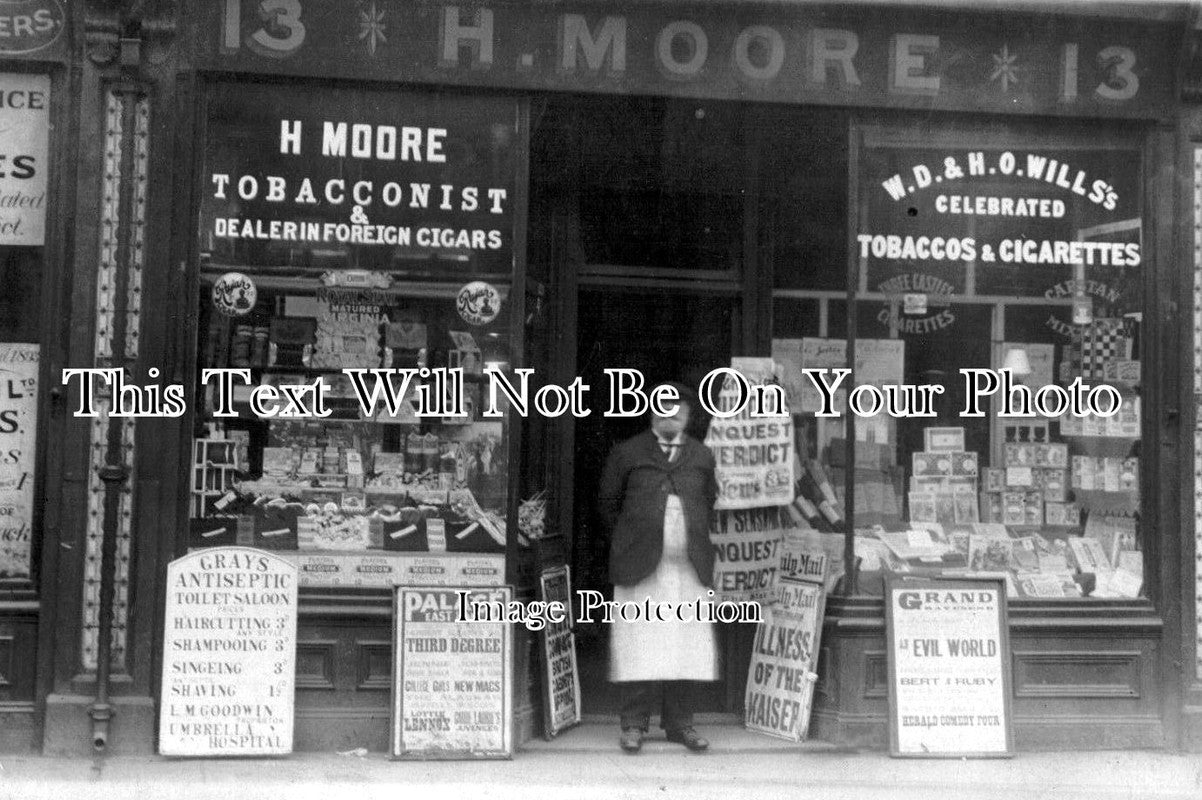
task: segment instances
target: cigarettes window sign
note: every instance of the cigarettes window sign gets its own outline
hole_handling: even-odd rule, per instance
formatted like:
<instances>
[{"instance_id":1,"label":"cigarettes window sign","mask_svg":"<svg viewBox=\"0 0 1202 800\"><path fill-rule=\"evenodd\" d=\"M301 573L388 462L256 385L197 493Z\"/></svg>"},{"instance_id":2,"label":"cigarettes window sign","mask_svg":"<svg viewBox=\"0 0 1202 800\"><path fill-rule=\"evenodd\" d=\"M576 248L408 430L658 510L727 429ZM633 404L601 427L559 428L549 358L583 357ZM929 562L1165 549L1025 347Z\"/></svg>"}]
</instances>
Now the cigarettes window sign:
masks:
<instances>
[{"instance_id":1,"label":"cigarettes window sign","mask_svg":"<svg viewBox=\"0 0 1202 800\"><path fill-rule=\"evenodd\" d=\"M969 146L932 146L930 142L867 128L862 139L859 188L862 212L853 253L860 267L860 291L887 295L897 308L883 306L879 321L903 334L926 335L954 324L956 314L947 304L957 296L1001 296L1042 297L1065 306L1075 298L1091 301L1099 315L1120 315L1137 307L1144 251L1140 233L1142 203L1140 153L1125 144L1102 147L1058 147L1035 141ZM916 292L926 296L930 309L905 313L902 300Z\"/></svg>"}]
</instances>

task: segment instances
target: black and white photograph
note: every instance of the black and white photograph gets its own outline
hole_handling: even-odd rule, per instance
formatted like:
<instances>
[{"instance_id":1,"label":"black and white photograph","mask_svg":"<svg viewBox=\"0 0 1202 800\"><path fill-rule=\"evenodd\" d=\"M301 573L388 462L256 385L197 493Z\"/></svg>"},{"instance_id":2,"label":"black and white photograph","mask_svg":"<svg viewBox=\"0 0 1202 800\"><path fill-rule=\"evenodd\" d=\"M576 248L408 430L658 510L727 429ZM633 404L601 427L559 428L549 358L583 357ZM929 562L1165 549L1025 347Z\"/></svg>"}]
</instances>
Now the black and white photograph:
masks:
<instances>
[{"instance_id":1,"label":"black and white photograph","mask_svg":"<svg viewBox=\"0 0 1202 800\"><path fill-rule=\"evenodd\" d=\"M1194 799L1202 786L1202 0L0 0L0 800L371 798L972 800L976 798Z\"/></svg>"}]
</instances>

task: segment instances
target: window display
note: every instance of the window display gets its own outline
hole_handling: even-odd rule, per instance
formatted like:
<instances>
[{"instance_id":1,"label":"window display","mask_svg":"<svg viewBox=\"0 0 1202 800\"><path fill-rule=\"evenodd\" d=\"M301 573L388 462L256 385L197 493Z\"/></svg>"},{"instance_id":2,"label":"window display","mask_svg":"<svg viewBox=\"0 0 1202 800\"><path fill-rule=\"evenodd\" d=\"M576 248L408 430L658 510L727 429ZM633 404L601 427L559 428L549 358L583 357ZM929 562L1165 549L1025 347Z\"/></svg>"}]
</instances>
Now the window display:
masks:
<instances>
[{"instance_id":1,"label":"window display","mask_svg":"<svg viewBox=\"0 0 1202 800\"><path fill-rule=\"evenodd\" d=\"M389 553L504 553L506 542L509 434L508 416L484 418L483 369L510 366L509 278L513 267L513 202L517 115L513 102L359 90L342 92L288 86L226 87L218 84L210 97L200 224L201 276L191 547L238 543L303 554L302 584L373 585L390 576ZM232 380L229 415L220 380L205 380L205 369L246 369L250 381ZM322 394L328 417L299 412L304 398ZM414 381L367 370L418 369ZM443 405L435 417L421 411Z\"/></svg>"},{"instance_id":2,"label":"window display","mask_svg":"<svg viewBox=\"0 0 1202 800\"><path fill-rule=\"evenodd\" d=\"M824 477L800 482L802 512L830 499L821 487L831 485L842 507L849 451L854 465L854 507L841 514L804 514L818 527L841 533L847 517L854 527L860 591L879 593L884 574L1004 576L1010 598L1135 598L1143 595L1144 567L1138 520L1140 506L1142 205L1139 148L1130 142L1101 142L993 131L935 132L870 128L860 131L854 183L858 204L850 247L857 278L856 341L821 337L789 339L794 322L776 319L773 350L793 399L801 452L811 454L810 476ZM916 383L939 387L932 408L854 418L855 447L847 448L845 418L820 418L801 368L854 366L854 384ZM995 388L963 370L1009 370ZM1096 399L1098 413L1080 413L1074 395ZM808 291L791 287L776 302L804 302ZM794 287L805 282L795 276L782 283Z\"/></svg>"}]
</instances>

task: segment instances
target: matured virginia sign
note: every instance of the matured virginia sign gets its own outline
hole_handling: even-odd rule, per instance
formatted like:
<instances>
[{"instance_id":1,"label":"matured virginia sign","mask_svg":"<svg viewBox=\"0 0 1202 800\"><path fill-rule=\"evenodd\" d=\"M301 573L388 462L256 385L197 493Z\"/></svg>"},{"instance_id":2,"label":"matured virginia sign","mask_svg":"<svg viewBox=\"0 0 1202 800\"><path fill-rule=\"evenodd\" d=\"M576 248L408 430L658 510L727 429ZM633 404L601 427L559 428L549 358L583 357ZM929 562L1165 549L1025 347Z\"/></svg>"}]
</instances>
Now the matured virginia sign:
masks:
<instances>
[{"instance_id":1,"label":"matured virginia sign","mask_svg":"<svg viewBox=\"0 0 1202 800\"><path fill-rule=\"evenodd\" d=\"M50 79L48 75L16 73L0 73L0 188L0 245L41 246L45 240L46 200L48 183L50 110ZM0 15L5 7L0 3Z\"/></svg>"},{"instance_id":2,"label":"matured virginia sign","mask_svg":"<svg viewBox=\"0 0 1202 800\"><path fill-rule=\"evenodd\" d=\"M745 693L745 725L749 729L792 741L803 741L807 736L816 679L815 668L818 655L825 601L825 581L827 558L818 533L793 531L784 537L775 577L773 603L765 609L765 620L758 625L754 639Z\"/></svg>"},{"instance_id":3,"label":"matured virginia sign","mask_svg":"<svg viewBox=\"0 0 1202 800\"><path fill-rule=\"evenodd\" d=\"M30 576L30 554L34 509L33 501L36 454L38 380L40 345L24 343L1 343L0 348L0 578L22 578Z\"/></svg>"},{"instance_id":4,"label":"matured virginia sign","mask_svg":"<svg viewBox=\"0 0 1202 800\"><path fill-rule=\"evenodd\" d=\"M539 599L546 603L560 601L570 614L563 622L547 621L541 636L543 651L543 678L544 721L546 736L550 738L581 721L581 696L574 635L570 613L572 607L571 581L568 567L563 566L541 572Z\"/></svg>"},{"instance_id":5,"label":"matured virginia sign","mask_svg":"<svg viewBox=\"0 0 1202 800\"><path fill-rule=\"evenodd\" d=\"M504 621L460 620L461 602L498 604L507 609L513 596L512 587L402 587L396 590L394 648L394 703L392 737L392 757L413 759L508 758L512 753L512 700L510 682L512 659L512 625Z\"/></svg>"},{"instance_id":6,"label":"matured virginia sign","mask_svg":"<svg viewBox=\"0 0 1202 800\"><path fill-rule=\"evenodd\" d=\"M172 756L240 756L288 754L292 750L293 738L298 579L296 567L273 553L244 547L223 547L194 552L168 565L159 732L159 753Z\"/></svg>"},{"instance_id":7,"label":"matured virginia sign","mask_svg":"<svg viewBox=\"0 0 1202 800\"><path fill-rule=\"evenodd\" d=\"M953 10L829 8L768 3L740 3L737 15L722 4L630 3L599 7L595 4L390 3L383 0L224 0L206 4L193 23L205 67L362 79L564 91L592 91L810 104L872 105L981 112L1139 116L1164 115L1172 109L1176 54L1184 27L1181 22L1147 23L1033 15L1021 17Z\"/></svg>"},{"instance_id":8,"label":"matured virginia sign","mask_svg":"<svg viewBox=\"0 0 1202 800\"><path fill-rule=\"evenodd\" d=\"M896 756L1010 756L1013 750L1010 710L1010 658L1006 612L1006 587L1001 579L893 579L887 582L886 601L889 666L890 730L891 753Z\"/></svg>"}]
</instances>

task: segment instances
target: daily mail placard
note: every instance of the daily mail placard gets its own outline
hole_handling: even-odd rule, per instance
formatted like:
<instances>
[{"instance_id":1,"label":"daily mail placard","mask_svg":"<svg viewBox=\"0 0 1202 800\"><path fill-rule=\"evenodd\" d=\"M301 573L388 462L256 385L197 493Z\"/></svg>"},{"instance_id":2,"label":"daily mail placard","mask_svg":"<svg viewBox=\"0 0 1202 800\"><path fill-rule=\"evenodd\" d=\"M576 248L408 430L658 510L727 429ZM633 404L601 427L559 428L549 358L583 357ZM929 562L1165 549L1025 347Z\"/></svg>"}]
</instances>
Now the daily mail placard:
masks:
<instances>
[{"instance_id":1,"label":"daily mail placard","mask_svg":"<svg viewBox=\"0 0 1202 800\"><path fill-rule=\"evenodd\" d=\"M1012 756L1013 746L1010 713L1010 678L1006 610L1006 587L1000 579L891 579L887 585L887 625L890 685L890 739L892 755L921 757Z\"/></svg>"},{"instance_id":2,"label":"daily mail placard","mask_svg":"<svg viewBox=\"0 0 1202 800\"><path fill-rule=\"evenodd\" d=\"M171 756L258 756L291 753L293 736L298 579L296 567L273 553L244 547L222 547L191 553L168 565L159 734L159 753Z\"/></svg>"},{"instance_id":3,"label":"daily mail placard","mask_svg":"<svg viewBox=\"0 0 1202 800\"><path fill-rule=\"evenodd\" d=\"M512 662L512 625L504 621L481 620L478 616L461 622L461 604L483 603L504 609L512 602L512 587L398 587L395 597L394 667L394 693L392 757L406 759L447 759L508 758L512 755L510 671Z\"/></svg>"},{"instance_id":4,"label":"daily mail placard","mask_svg":"<svg viewBox=\"0 0 1202 800\"><path fill-rule=\"evenodd\" d=\"M825 604L824 583L827 559L818 536L792 532L782 539L778 568L775 572L773 602L764 608L764 621L758 625L754 639L745 693L745 724L748 729L792 741L803 741L807 736L816 680L815 669L818 655Z\"/></svg>"}]
</instances>

